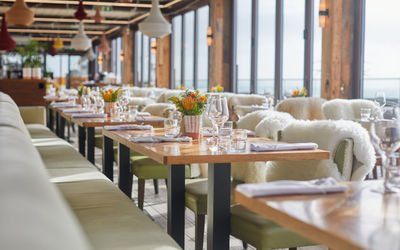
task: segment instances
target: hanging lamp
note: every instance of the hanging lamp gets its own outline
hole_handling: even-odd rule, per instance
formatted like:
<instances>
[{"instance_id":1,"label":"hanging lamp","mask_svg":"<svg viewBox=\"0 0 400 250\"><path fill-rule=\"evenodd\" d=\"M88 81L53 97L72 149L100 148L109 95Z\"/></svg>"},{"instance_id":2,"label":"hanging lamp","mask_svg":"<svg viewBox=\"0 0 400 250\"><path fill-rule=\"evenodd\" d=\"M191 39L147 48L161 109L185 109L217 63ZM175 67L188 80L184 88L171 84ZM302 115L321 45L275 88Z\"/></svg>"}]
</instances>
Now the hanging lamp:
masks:
<instances>
[{"instance_id":1,"label":"hanging lamp","mask_svg":"<svg viewBox=\"0 0 400 250\"><path fill-rule=\"evenodd\" d=\"M54 47L54 42L55 44L54 40L49 43L48 44L47 54L51 54L49 55L54 56L58 54L58 53Z\"/></svg>"},{"instance_id":2,"label":"hanging lamp","mask_svg":"<svg viewBox=\"0 0 400 250\"><path fill-rule=\"evenodd\" d=\"M151 38L161 38L171 33L171 24L164 19L166 18L163 17L159 7L159 0L152 0L152 7L150 13L150 14L145 20L140 23L139 24L139 30L144 34Z\"/></svg>"},{"instance_id":3,"label":"hanging lamp","mask_svg":"<svg viewBox=\"0 0 400 250\"><path fill-rule=\"evenodd\" d=\"M96 56L93 51L92 48L89 48L89 49L85 54L84 56L90 61L93 61L96 57Z\"/></svg>"},{"instance_id":4,"label":"hanging lamp","mask_svg":"<svg viewBox=\"0 0 400 250\"><path fill-rule=\"evenodd\" d=\"M64 48L64 46L63 42L61 38L57 37L54 42L53 45L53 46L55 49L60 50Z\"/></svg>"},{"instance_id":5,"label":"hanging lamp","mask_svg":"<svg viewBox=\"0 0 400 250\"><path fill-rule=\"evenodd\" d=\"M78 34L76 34L74 38L71 41L71 47L79 51L85 51L92 47L91 43L92 44L91 40L88 38L84 31L84 26L82 20L79 24L79 29Z\"/></svg>"},{"instance_id":6,"label":"hanging lamp","mask_svg":"<svg viewBox=\"0 0 400 250\"><path fill-rule=\"evenodd\" d=\"M106 53L107 55L110 51L111 50L107 40L106 37L105 33L103 32L102 36L101 43L98 48L98 51L105 55Z\"/></svg>"},{"instance_id":7,"label":"hanging lamp","mask_svg":"<svg viewBox=\"0 0 400 250\"><path fill-rule=\"evenodd\" d=\"M121 3L132 3L132 0L120 0Z\"/></svg>"},{"instance_id":8,"label":"hanging lamp","mask_svg":"<svg viewBox=\"0 0 400 250\"><path fill-rule=\"evenodd\" d=\"M80 0L79 3L78 7L74 15L75 15L75 18L81 21L87 18L87 13L85 11L83 3L83 0Z\"/></svg>"},{"instance_id":9,"label":"hanging lamp","mask_svg":"<svg viewBox=\"0 0 400 250\"><path fill-rule=\"evenodd\" d=\"M6 22L5 14L3 14L1 29L0 34L0 50L11 50L15 49L16 45L16 42L13 40L8 32Z\"/></svg>"},{"instance_id":10,"label":"hanging lamp","mask_svg":"<svg viewBox=\"0 0 400 250\"><path fill-rule=\"evenodd\" d=\"M11 25L19 27L26 27L30 25L34 22L34 12L29 9L29 8L24 1L25 0L16 0L13 5L6 13L6 20L9 25Z\"/></svg>"},{"instance_id":11,"label":"hanging lamp","mask_svg":"<svg viewBox=\"0 0 400 250\"><path fill-rule=\"evenodd\" d=\"M94 19L95 23L101 23L104 18L101 16L100 8L101 7L97 6L95 15L93 17L93 21Z\"/></svg>"}]
</instances>

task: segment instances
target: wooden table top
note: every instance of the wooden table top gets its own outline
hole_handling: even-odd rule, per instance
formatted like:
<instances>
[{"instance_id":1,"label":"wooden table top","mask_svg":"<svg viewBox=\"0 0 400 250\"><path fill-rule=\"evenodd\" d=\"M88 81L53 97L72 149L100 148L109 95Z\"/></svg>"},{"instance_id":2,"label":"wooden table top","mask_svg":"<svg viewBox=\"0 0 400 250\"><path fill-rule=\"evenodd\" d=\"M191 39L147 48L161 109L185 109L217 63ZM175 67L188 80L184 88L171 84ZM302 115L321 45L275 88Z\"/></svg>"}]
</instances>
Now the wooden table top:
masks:
<instances>
[{"instance_id":1,"label":"wooden table top","mask_svg":"<svg viewBox=\"0 0 400 250\"><path fill-rule=\"evenodd\" d=\"M43 98L45 101L46 102L60 102L67 101L68 99L68 97L61 97L51 98L47 98L43 97Z\"/></svg>"},{"instance_id":2,"label":"wooden table top","mask_svg":"<svg viewBox=\"0 0 400 250\"><path fill-rule=\"evenodd\" d=\"M325 245L331 249L342 250L373 249L400 249L400 194L386 194L384 195L371 190L383 184L381 181L348 182L350 189L344 193L321 195L302 195L250 198L235 190L235 200L247 208L318 243Z\"/></svg>"},{"instance_id":3,"label":"wooden table top","mask_svg":"<svg viewBox=\"0 0 400 250\"><path fill-rule=\"evenodd\" d=\"M160 163L168 165L175 164L206 163L246 162L263 161L267 161L271 160L278 161L283 160L287 161L298 160L320 160L329 158L329 152L322 150L300 150L284 151L262 152L250 152L250 143L274 142L265 138L248 137L247 142L247 148L244 153L222 152L213 152L209 150L210 146L206 139L194 140L190 142L179 143L175 142L155 143L133 143L130 139L136 136L159 135L164 135L164 129L159 128L152 131L110 131L103 129L103 135L123 144L133 150L148 156Z\"/></svg>"},{"instance_id":4,"label":"wooden table top","mask_svg":"<svg viewBox=\"0 0 400 250\"><path fill-rule=\"evenodd\" d=\"M164 125L164 120L154 121L112 121L110 117L104 118L75 118L71 117L71 116L73 114L64 114L63 117L65 116L69 116L71 122L83 127L101 127L111 125L133 124L146 124L151 125L154 127L163 127ZM146 117L155 118L159 118L161 117L153 116L147 116Z\"/></svg>"}]
</instances>

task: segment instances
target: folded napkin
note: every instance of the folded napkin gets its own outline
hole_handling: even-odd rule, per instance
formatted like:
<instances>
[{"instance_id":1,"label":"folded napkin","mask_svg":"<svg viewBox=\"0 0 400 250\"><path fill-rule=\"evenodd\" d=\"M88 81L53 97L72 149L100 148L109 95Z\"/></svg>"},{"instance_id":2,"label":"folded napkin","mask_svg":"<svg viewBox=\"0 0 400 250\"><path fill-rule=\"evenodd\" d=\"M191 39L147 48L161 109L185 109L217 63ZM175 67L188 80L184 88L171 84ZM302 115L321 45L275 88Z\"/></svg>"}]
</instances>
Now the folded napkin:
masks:
<instances>
[{"instance_id":1,"label":"folded napkin","mask_svg":"<svg viewBox=\"0 0 400 250\"><path fill-rule=\"evenodd\" d=\"M152 115L148 112L137 112L137 114L135 115L140 116L148 116Z\"/></svg>"},{"instance_id":2,"label":"folded napkin","mask_svg":"<svg viewBox=\"0 0 400 250\"><path fill-rule=\"evenodd\" d=\"M280 195L312 194L322 194L338 192L343 192L347 190L348 186L340 184L334 179L331 177L327 177L329 178L324 178L307 181L301 181L287 180L275 181L266 183L246 184L239 184L236 188L238 191L249 197L269 196Z\"/></svg>"},{"instance_id":3,"label":"folded napkin","mask_svg":"<svg viewBox=\"0 0 400 250\"><path fill-rule=\"evenodd\" d=\"M109 130L150 130L154 127L150 125L143 125L131 124L127 124L125 125L120 125L104 126L104 129Z\"/></svg>"},{"instance_id":4,"label":"folded napkin","mask_svg":"<svg viewBox=\"0 0 400 250\"><path fill-rule=\"evenodd\" d=\"M45 99L54 99L59 98L59 97L51 95L47 95L42 97Z\"/></svg>"},{"instance_id":5,"label":"folded napkin","mask_svg":"<svg viewBox=\"0 0 400 250\"><path fill-rule=\"evenodd\" d=\"M166 118L158 117L146 117L136 116L136 121L142 121L140 122L151 121L155 121L153 122L160 121L164 121L165 119Z\"/></svg>"},{"instance_id":6,"label":"folded napkin","mask_svg":"<svg viewBox=\"0 0 400 250\"><path fill-rule=\"evenodd\" d=\"M66 103L55 103L51 105L53 106L51 107L58 108L79 108L83 107L81 105L77 105Z\"/></svg>"},{"instance_id":7,"label":"folded napkin","mask_svg":"<svg viewBox=\"0 0 400 250\"><path fill-rule=\"evenodd\" d=\"M130 140L133 142L140 143L150 143L169 142L191 142L193 138L185 136L181 137L176 137L158 136L143 136L141 137L134 137Z\"/></svg>"},{"instance_id":8,"label":"folded napkin","mask_svg":"<svg viewBox=\"0 0 400 250\"><path fill-rule=\"evenodd\" d=\"M315 143L285 143L287 144L279 143L264 143L262 144L251 144L250 147L251 151L261 152L266 151L276 151L295 150L306 150L317 149L318 145Z\"/></svg>"},{"instance_id":9,"label":"folded napkin","mask_svg":"<svg viewBox=\"0 0 400 250\"><path fill-rule=\"evenodd\" d=\"M74 108L67 108L69 109L65 109L61 112L66 113L92 113L95 111L93 110L80 109Z\"/></svg>"},{"instance_id":10,"label":"folded napkin","mask_svg":"<svg viewBox=\"0 0 400 250\"><path fill-rule=\"evenodd\" d=\"M203 137L209 137L213 136L212 132L208 130L203 130ZM255 136L255 132L250 130L245 129L247 133L247 136Z\"/></svg>"},{"instance_id":11,"label":"folded napkin","mask_svg":"<svg viewBox=\"0 0 400 250\"><path fill-rule=\"evenodd\" d=\"M80 114L72 114L71 118L107 118L107 114L97 113L84 113Z\"/></svg>"}]
</instances>

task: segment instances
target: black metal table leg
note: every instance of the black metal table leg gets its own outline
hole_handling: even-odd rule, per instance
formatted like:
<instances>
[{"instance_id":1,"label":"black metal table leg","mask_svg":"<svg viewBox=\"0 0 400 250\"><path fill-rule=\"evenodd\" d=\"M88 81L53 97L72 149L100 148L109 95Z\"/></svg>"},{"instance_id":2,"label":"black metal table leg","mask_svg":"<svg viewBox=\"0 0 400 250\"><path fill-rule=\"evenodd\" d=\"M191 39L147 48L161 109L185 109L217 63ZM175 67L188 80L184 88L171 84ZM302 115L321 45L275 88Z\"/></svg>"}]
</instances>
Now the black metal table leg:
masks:
<instances>
[{"instance_id":1,"label":"black metal table leg","mask_svg":"<svg viewBox=\"0 0 400 250\"><path fill-rule=\"evenodd\" d=\"M219 163L217 164L210 164L208 168L208 204L207 211L208 215L207 236L207 249L222 250L229 250L230 221L230 163Z\"/></svg>"},{"instance_id":2,"label":"black metal table leg","mask_svg":"<svg viewBox=\"0 0 400 250\"><path fill-rule=\"evenodd\" d=\"M56 118L55 116L56 124L56 130L55 132L58 137L60 137L60 121L59 114L60 113L56 112Z\"/></svg>"},{"instance_id":3,"label":"black metal table leg","mask_svg":"<svg viewBox=\"0 0 400 250\"><path fill-rule=\"evenodd\" d=\"M132 188L132 183L133 175L130 170L130 149L124 145L120 143L119 142L118 148L118 152L119 160L118 158L119 176L118 174L119 178L118 184L120 189L130 198L131 198Z\"/></svg>"},{"instance_id":4,"label":"black metal table leg","mask_svg":"<svg viewBox=\"0 0 400 250\"><path fill-rule=\"evenodd\" d=\"M78 139L79 151L84 157L85 155L85 147L86 133L85 128L81 126L78 126Z\"/></svg>"},{"instance_id":5,"label":"black metal table leg","mask_svg":"<svg viewBox=\"0 0 400 250\"><path fill-rule=\"evenodd\" d=\"M113 141L111 138L104 136L103 137L103 153L102 157L103 161L103 174L107 176L112 182L113 180L113 166L114 156Z\"/></svg>"},{"instance_id":6,"label":"black metal table leg","mask_svg":"<svg viewBox=\"0 0 400 250\"><path fill-rule=\"evenodd\" d=\"M48 109L49 125L50 130L53 131L54 131L54 121L53 110L49 109Z\"/></svg>"},{"instance_id":7,"label":"black metal table leg","mask_svg":"<svg viewBox=\"0 0 400 250\"><path fill-rule=\"evenodd\" d=\"M88 127L87 130L87 151L86 155L88 160L92 163L94 164L95 162L94 156L95 144L95 128L93 127Z\"/></svg>"},{"instance_id":8,"label":"black metal table leg","mask_svg":"<svg viewBox=\"0 0 400 250\"><path fill-rule=\"evenodd\" d=\"M184 237L185 199L185 165L168 165L168 220L167 218L168 224L168 233L184 250Z\"/></svg>"},{"instance_id":9,"label":"black metal table leg","mask_svg":"<svg viewBox=\"0 0 400 250\"><path fill-rule=\"evenodd\" d=\"M58 116L60 121L59 122L59 128L60 138L65 139L65 119L60 115Z\"/></svg>"}]
</instances>

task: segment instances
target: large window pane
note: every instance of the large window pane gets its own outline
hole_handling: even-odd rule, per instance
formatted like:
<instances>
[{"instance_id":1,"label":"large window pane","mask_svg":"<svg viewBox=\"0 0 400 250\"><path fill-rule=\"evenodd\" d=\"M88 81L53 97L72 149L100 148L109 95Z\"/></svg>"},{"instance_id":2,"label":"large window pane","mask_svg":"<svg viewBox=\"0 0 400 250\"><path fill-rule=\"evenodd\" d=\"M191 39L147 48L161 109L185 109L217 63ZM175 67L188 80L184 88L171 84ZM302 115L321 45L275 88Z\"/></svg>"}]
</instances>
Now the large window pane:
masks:
<instances>
[{"instance_id":1,"label":"large window pane","mask_svg":"<svg viewBox=\"0 0 400 250\"><path fill-rule=\"evenodd\" d=\"M150 51L151 49L150 64L150 85L151 83L154 87L155 86L156 80L156 39L152 38L154 39L151 39L151 46ZM152 48L153 46L153 50Z\"/></svg>"},{"instance_id":2,"label":"large window pane","mask_svg":"<svg viewBox=\"0 0 400 250\"><path fill-rule=\"evenodd\" d=\"M184 35L185 33L184 42L184 54L185 58L184 73L184 83L186 88L193 88L194 81L193 81L194 59L194 11L191 11L185 14L184 15L184 30L185 28Z\"/></svg>"},{"instance_id":3,"label":"large window pane","mask_svg":"<svg viewBox=\"0 0 400 250\"><path fill-rule=\"evenodd\" d=\"M141 86L142 78L141 74L142 72L142 33L140 32L136 32L135 34L136 52L135 56L136 64L136 73L135 71L137 84L139 86Z\"/></svg>"},{"instance_id":4,"label":"large window pane","mask_svg":"<svg viewBox=\"0 0 400 250\"><path fill-rule=\"evenodd\" d=\"M304 64L304 41L303 36L305 16L305 0L284 0L283 41L283 80L282 93L286 96L290 95L295 88L301 89L303 86Z\"/></svg>"},{"instance_id":5,"label":"large window pane","mask_svg":"<svg viewBox=\"0 0 400 250\"><path fill-rule=\"evenodd\" d=\"M312 85L313 91L313 96L316 97L320 97L321 93L321 78L322 46L322 29L319 25L319 0L314 0L314 31L313 62L313 87Z\"/></svg>"},{"instance_id":6,"label":"large window pane","mask_svg":"<svg viewBox=\"0 0 400 250\"><path fill-rule=\"evenodd\" d=\"M143 35L143 42L142 46L143 54L143 69L142 82L142 86L146 86L149 82L149 39L147 36Z\"/></svg>"},{"instance_id":7,"label":"large window pane","mask_svg":"<svg viewBox=\"0 0 400 250\"><path fill-rule=\"evenodd\" d=\"M197 89L206 91L208 88L208 73L209 53L209 49L207 43L207 29L209 25L209 6L205 6L198 9L197 13L198 23L198 52L197 73L198 71Z\"/></svg>"},{"instance_id":8,"label":"large window pane","mask_svg":"<svg viewBox=\"0 0 400 250\"><path fill-rule=\"evenodd\" d=\"M117 49L116 54L116 72L117 82L120 83L122 82L122 63L123 63L120 59L122 48L122 37L118 37L116 40L116 45Z\"/></svg>"},{"instance_id":9,"label":"large window pane","mask_svg":"<svg viewBox=\"0 0 400 250\"><path fill-rule=\"evenodd\" d=\"M400 33L397 31L400 23L400 16L398 13L400 6L400 1L396 0L382 0L378 1L366 0L366 7L365 34L364 80L364 85L363 98L374 98L376 91L384 91L387 99L398 99L400 92Z\"/></svg>"},{"instance_id":10,"label":"large window pane","mask_svg":"<svg viewBox=\"0 0 400 250\"><path fill-rule=\"evenodd\" d=\"M258 72L257 93L264 94L274 94L274 69L275 57L274 59L275 51L275 1L259 1L258 38Z\"/></svg>"},{"instance_id":11,"label":"large window pane","mask_svg":"<svg viewBox=\"0 0 400 250\"><path fill-rule=\"evenodd\" d=\"M180 86L181 82L181 56L182 36L182 16L178 16L172 19L173 31L172 35L173 37L173 49L174 57L173 70L172 72L175 86L170 86L173 87Z\"/></svg>"},{"instance_id":12,"label":"large window pane","mask_svg":"<svg viewBox=\"0 0 400 250\"><path fill-rule=\"evenodd\" d=\"M250 79L251 57L251 21L252 11L251 13L252 1L250 0L237 0L237 21L236 19L237 27L237 34L236 39L237 43L236 50L237 77L238 75L237 84L238 84L237 89L239 93L250 93Z\"/></svg>"}]
</instances>

